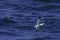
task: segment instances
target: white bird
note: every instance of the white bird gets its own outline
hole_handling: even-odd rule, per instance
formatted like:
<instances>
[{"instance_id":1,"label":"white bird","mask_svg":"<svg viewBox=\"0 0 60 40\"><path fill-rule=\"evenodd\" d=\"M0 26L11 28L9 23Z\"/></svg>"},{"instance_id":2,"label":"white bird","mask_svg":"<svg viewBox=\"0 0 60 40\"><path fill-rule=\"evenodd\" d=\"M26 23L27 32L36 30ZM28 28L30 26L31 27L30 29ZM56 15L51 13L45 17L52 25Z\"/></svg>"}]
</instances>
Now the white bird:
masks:
<instances>
[{"instance_id":1,"label":"white bird","mask_svg":"<svg viewBox=\"0 0 60 40\"><path fill-rule=\"evenodd\" d=\"M36 31L38 31L39 27L44 25L46 23L39 23L41 22L39 18L37 21L37 23L34 27L36 28Z\"/></svg>"}]
</instances>

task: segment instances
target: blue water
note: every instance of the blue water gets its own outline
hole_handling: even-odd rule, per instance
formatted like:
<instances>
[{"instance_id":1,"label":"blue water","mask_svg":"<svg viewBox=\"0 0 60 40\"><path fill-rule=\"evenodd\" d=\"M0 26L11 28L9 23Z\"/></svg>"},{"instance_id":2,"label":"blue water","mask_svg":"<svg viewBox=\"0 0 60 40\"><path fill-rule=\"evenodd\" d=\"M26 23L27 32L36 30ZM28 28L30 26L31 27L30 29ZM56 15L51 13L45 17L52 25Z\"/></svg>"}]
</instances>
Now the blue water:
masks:
<instances>
[{"instance_id":1,"label":"blue water","mask_svg":"<svg viewBox=\"0 0 60 40\"><path fill-rule=\"evenodd\" d=\"M60 40L60 0L0 0L0 40ZM41 26L38 32L36 32L34 27L36 24L36 22L38 18L39 15L41 18L41 22L44 22L46 24L43 26Z\"/></svg>"}]
</instances>

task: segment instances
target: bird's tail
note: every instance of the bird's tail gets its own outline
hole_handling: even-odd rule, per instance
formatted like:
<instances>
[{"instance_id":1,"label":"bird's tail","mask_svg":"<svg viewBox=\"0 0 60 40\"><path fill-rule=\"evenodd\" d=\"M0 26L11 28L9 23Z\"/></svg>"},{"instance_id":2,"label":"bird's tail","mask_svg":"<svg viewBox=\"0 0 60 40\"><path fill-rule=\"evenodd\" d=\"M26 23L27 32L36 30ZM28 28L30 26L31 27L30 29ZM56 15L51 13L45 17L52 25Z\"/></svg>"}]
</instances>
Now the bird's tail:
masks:
<instances>
[{"instance_id":1,"label":"bird's tail","mask_svg":"<svg viewBox=\"0 0 60 40\"><path fill-rule=\"evenodd\" d=\"M39 29L39 27L36 27L36 33Z\"/></svg>"},{"instance_id":2,"label":"bird's tail","mask_svg":"<svg viewBox=\"0 0 60 40\"><path fill-rule=\"evenodd\" d=\"M37 29L36 32L38 31Z\"/></svg>"}]
</instances>

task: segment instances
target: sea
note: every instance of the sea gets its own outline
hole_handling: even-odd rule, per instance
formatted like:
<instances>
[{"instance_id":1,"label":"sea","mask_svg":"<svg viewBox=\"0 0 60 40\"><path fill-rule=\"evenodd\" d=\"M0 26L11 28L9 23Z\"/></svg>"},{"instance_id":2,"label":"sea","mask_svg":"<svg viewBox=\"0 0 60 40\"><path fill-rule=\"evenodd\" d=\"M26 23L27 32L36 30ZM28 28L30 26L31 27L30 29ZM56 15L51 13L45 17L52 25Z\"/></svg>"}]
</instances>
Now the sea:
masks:
<instances>
[{"instance_id":1,"label":"sea","mask_svg":"<svg viewBox=\"0 0 60 40\"><path fill-rule=\"evenodd\" d=\"M60 40L60 0L0 0L0 40ZM37 21L38 17L41 17L40 21L41 19L41 23L45 23L42 27L41 25L39 29L36 33L36 30L34 26L35 26Z\"/></svg>"}]
</instances>

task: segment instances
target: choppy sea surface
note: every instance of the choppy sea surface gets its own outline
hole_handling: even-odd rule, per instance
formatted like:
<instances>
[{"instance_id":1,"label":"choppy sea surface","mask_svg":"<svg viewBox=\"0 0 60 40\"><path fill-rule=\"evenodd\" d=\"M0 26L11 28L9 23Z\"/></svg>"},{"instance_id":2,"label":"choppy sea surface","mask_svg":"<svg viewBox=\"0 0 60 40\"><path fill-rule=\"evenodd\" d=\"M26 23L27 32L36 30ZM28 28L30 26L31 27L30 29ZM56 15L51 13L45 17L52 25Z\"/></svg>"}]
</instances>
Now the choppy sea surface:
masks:
<instances>
[{"instance_id":1,"label":"choppy sea surface","mask_svg":"<svg viewBox=\"0 0 60 40\"><path fill-rule=\"evenodd\" d=\"M0 0L0 40L60 40L60 0ZM36 22L38 18L38 16L39 16L43 17L41 18L41 22L44 22L46 24L43 26L41 26L38 32L36 32L34 27L36 24Z\"/></svg>"}]
</instances>

